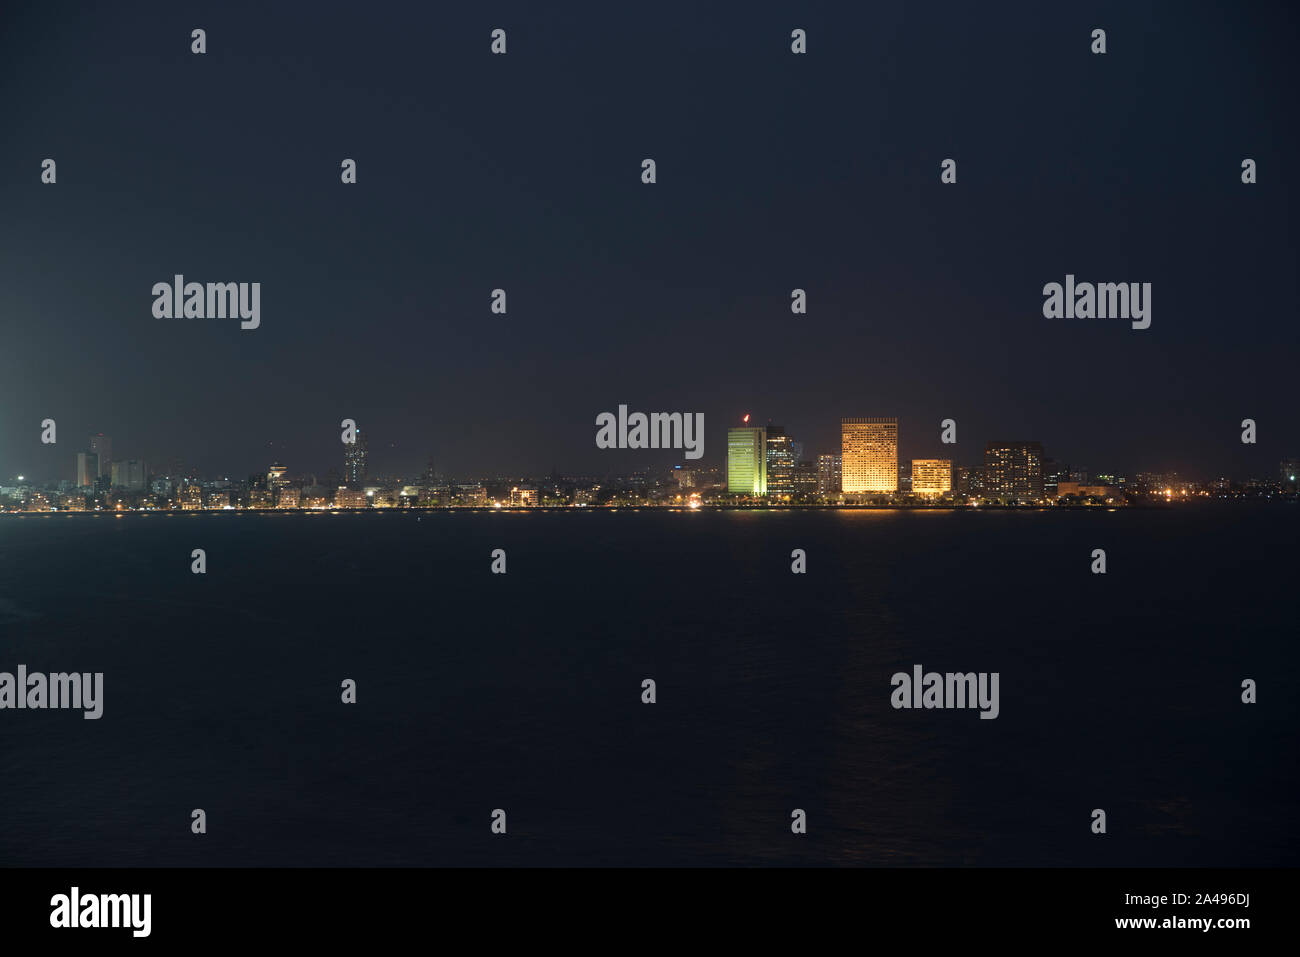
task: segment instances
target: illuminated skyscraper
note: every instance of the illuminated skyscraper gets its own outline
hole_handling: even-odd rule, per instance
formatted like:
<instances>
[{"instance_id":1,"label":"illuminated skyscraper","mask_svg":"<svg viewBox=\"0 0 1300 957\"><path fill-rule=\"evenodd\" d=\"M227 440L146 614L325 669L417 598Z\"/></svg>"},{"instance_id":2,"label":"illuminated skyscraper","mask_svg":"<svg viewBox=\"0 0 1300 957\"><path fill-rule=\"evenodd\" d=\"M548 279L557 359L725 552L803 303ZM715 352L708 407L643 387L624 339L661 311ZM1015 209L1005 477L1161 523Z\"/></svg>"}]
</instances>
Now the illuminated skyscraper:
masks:
<instances>
[{"instance_id":1,"label":"illuminated skyscraper","mask_svg":"<svg viewBox=\"0 0 1300 957\"><path fill-rule=\"evenodd\" d=\"M741 427L728 430L728 468L727 487L730 494L765 495L767 491L766 450L766 429L759 427Z\"/></svg>"},{"instance_id":2,"label":"illuminated skyscraper","mask_svg":"<svg viewBox=\"0 0 1300 957\"><path fill-rule=\"evenodd\" d=\"M765 431L767 494L784 497L793 495L795 488L795 478L794 474L797 462L796 445L780 426L775 426L769 423Z\"/></svg>"},{"instance_id":3,"label":"illuminated skyscraper","mask_svg":"<svg viewBox=\"0 0 1300 957\"><path fill-rule=\"evenodd\" d=\"M841 454L822 454L817 457L818 477L818 494L824 496L835 496L841 492L842 481L841 476L842 458Z\"/></svg>"},{"instance_id":4,"label":"illuminated skyscraper","mask_svg":"<svg viewBox=\"0 0 1300 957\"><path fill-rule=\"evenodd\" d=\"M360 486L365 482L368 473L367 467L368 444L365 434L358 426L355 436L355 441L351 444L345 446L344 480L347 485L355 488Z\"/></svg>"},{"instance_id":5,"label":"illuminated skyscraper","mask_svg":"<svg viewBox=\"0 0 1300 957\"><path fill-rule=\"evenodd\" d=\"M953 469L951 460L928 459L914 460L912 461L911 478L911 490L914 494L925 497L936 497L950 493L953 487L952 478Z\"/></svg>"},{"instance_id":6,"label":"illuminated skyscraper","mask_svg":"<svg viewBox=\"0 0 1300 957\"><path fill-rule=\"evenodd\" d=\"M846 493L892 493L898 490L898 431L897 418L842 418L842 453L841 470L842 490Z\"/></svg>"},{"instance_id":7,"label":"illuminated skyscraper","mask_svg":"<svg viewBox=\"0 0 1300 957\"><path fill-rule=\"evenodd\" d=\"M1040 502L1044 495L1043 468L1043 452L1040 442L991 442L986 445L984 475L986 496L1026 503Z\"/></svg>"},{"instance_id":8,"label":"illuminated skyscraper","mask_svg":"<svg viewBox=\"0 0 1300 957\"><path fill-rule=\"evenodd\" d=\"M112 441L110 437L100 433L89 437L89 449L98 456L98 469L97 476L111 476L111 449Z\"/></svg>"},{"instance_id":9,"label":"illuminated skyscraper","mask_svg":"<svg viewBox=\"0 0 1300 957\"><path fill-rule=\"evenodd\" d=\"M77 486L83 488L93 487L99 474L98 455L93 452L82 452L77 454Z\"/></svg>"}]
</instances>

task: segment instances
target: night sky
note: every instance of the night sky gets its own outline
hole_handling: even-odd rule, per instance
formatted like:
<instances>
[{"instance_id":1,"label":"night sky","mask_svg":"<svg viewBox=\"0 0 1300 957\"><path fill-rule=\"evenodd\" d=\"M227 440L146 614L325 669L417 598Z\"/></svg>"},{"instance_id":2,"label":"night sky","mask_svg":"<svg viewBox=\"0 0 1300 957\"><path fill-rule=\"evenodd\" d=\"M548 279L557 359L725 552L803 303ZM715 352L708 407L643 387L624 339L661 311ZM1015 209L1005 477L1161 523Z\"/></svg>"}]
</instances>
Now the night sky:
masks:
<instances>
[{"instance_id":1,"label":"night sky","mask_svg":"<svg viewBox=\"0 0 1300 957\"><path fill-rule=\"evenodd\" d=\"M43 5L0 15L0 477L70 478L88 432L110 433L116 458L190 462L208 474L242 477L280 459L296 474L342 467L339 421L352 416L370 435L371 473L415 475L430 458L451 475L605 473L683 461L680 453L597 450L595 416L618 408L705 413L705 464L723 463L726 429L746 413L784 425L810 455L838 450L840 417L898 415L902 459L939 455L974 464L989 439L1034 439L1079 469L1274 476L1279 458L1297 453L1297 15L1281 4L868 4L290 4L166 4ZM236 320L154 319L150 287L178 272L193 281L261 282L261 328L242 332ZM1042 287L1069 274L1090 282L1152 282L1153 323L1044 319ZM944 417L958 420L957 449L938 443ZM1241 445L1239 422L1257 419L1259 445ZM809 314L790 314L792 288L808 290ZM489 54L494 27L508 30L508 55ZM58 445L40 445L40 421L58 421ZM940 161L958 160L958 184L940 184ZM507 289L508 315L488 311L494 287ZM794 27L808 31L808 55L789 52ZM343 158L358 161L358 184L339 183ZM1258 185L1241 184L1244 157L1258 161ZM39 182L43 158L57 160L57 185ZM208 53L190 53L192 28L207 30ZM1107 30L1108 53L1090 53L1092 28ZM644 157L657 160L658 183L640 183Z\"/></svg>"}]
</instances>

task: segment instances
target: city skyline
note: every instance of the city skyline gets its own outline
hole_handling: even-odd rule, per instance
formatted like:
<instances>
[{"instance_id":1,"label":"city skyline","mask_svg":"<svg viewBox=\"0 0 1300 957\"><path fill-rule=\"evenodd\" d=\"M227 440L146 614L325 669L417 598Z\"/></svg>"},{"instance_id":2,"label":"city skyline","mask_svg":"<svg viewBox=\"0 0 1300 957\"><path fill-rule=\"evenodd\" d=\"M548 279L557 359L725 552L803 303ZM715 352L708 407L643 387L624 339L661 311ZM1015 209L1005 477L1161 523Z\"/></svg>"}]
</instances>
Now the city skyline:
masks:
<instances>
[{"instance_id":1,"label":"city skyline","mask_svg":"<svg viewBox=\"0 0 1300 957\"><path fill-rule=\"evenodd\" d=\"M130 455L110 458L114 432L92 431L72 455L97 456L99 474L107 474L112 462L135 459L154 465L180 461L206 475L252 474L279 460L309 461L327 459L341 429L329 421L313 423L310 434L267 442L254 449L244 448L233 457L241 466L220 463L205 453L187 454L177 448L194 448L193 430L183 430L184 437L144 452L133 438ZM1182 454L1154 438L1151 449L1138 453L1135 460L1120 460L1118 453L1103 451L1095 457L1080 454L1077 459L1101 462L1100 467L1130 471L1178 472L1204 479L1216 477L1249 478L1269 472L1269 463L1296 457L1300 450L1300 438L1270 437L1270 423L1256 424L1256 443L1241 443L1241 420L1215 423L1224 433L1213 445L1226 468L1197 465L1208 443ZM630 471L687 462L678 450L596 449L594 442L587 453L572 456L581 467L561 461L558 452L533 464L508 465L510 441L500 442L499 463L479 469L463 465L465 474L502 475L543 475L558 470L587 474ZM426 469L431 461L445 466L454 460L449 451L440 452L437 441L425 448L415 440L367 423L360 455L382 473L414 475ZM946 456L959 464L981 457L984 439L970 439L971 428L966 420L958 420L961 438L955 444L940 443L945 417L923 427L916 423L898 433L897 462ZM65 461L66 440L47 445L41 442L41 425L36 422L25 455L0 460L0 482L21 474L40 481L56 481L77 474L77 460ZM840 453L843 446L842 416L830 415L807 429L780 429L794 437L805 450L802 457L815 461L819 454ZM732 414L724 426L705 416L706 430L702 461L726 467L728 434L742 421L760 422L760 416L746 412ZM1004 436L1012 431L987 422L990 435ZM573 429L589 438L592 426L570 423ZM102 454L95 452L95 436L105 443ZM56 420L60 437L68 434L64 422ZM326 471L328 466L302 466L308 471ZM1054 448L1069 444L1049 439L1047 443ZM891 416L896 423L909 421L905 417ZM373 447L369 442L378 432L380 439ZM808 434L824 437L808 442Z\"/></svg>"},{"instance_id":2,"label":"city skyline","mask_svg":"<svg viewBox=\"0 0 1300 957\"><path fill-rule=\"evenodd\" d=\"M915 439L911 445L924 445L932 454L902 455L904 434L896 417L840 418L840 444L832 452L813 449L781 425L750 425L753 418L748 412L726 430L726 440L719 454L707 442L700 460L681 459L680 451L608 451L603 454L622 456L623 468L571 469L557 465L535 470L470 472L427 455L422 468L404 470L374 465L369 446L370 428L356 425L356 441L336 451L337 462L325 464L300 463L290 470L299 475L339 474L339 485L356 486L366 474L430 479L434 474L496 479L553 475L616 475L678 467L694 470L710 467L729 474L738 458L734 436L746 434L753 473L745 482L759 495L768 495L774 454L791 473L801 466L817 474L825 470L824 459L833 454L837 473L843 468L841 459L852 441L861 466L851 466L845 490L866 493L898 491L897 476L909 474L912 463L947 461L952 469L985 465L989 445L1034 445L1039 470L1045 473L1053 463L1102 474L1175 473L1195 481L1227 478L1244 482L1269 476L1282 464L1300 460L1300 455L1267 456L1246 442L1254 469L1238 474L1196 472L1180 467L1138 468L1104 459L1098 464L1065 459L1063 464L1045 453L1041 441L966 440L965 448L958 442L945 443L940 436L955 436L956 421L946 420L934 432L934 440L928 444ZM135 453L110 459L113 436L99 431L89 436L73 455L72 462L57 475L41 475L38 470L0 466L0 485L17 481L54 485L72 478L76 487L91 487L96 483L83 479L111 477L119 467L124 474L181 475L206 478L229 478L260 474L284 461L286 456L270 456L259 468L206 471L177 455L149 458ZM789 474L772 489L779 495L792 491L792 478ZM133 487L139 480L119 484L114 477L111 487ZM888 470L894 477L892 485L883 477ZM871 481L855 477L854 467ZM45 447L53 451L57 442Z\"/></svg>"},{"instance_id":3,"label":"city skyline","mask_svg":"<svg viewBox=\"0 0 1300 957\"><path fill-rule=\"evenodd\" d=\"M952 458L899 459L899 422L893 417L841 418L841 453L805 455L805 446L780 425L754 426L748 413L727 432L726 460L721 467L702 460L599 477L553 472L546 476L454 476L429 463L416 480L369 473L368 432L351 419L342 421L342 467L294 472L281 461L241 478L203 476L173 463L162 470L136 458L107 461L114 438L97 432L76 455L76 481L42 482L20 475L0 484L0 511L26 512L263 510L474 507L605 506L644 505L700 507L749 503L786 506L964 506L1126 505L1212 496L1218 498L1295 497L1300 456L1280 461L1272 478L1196 480L1186 475L1089 468L1047 456L1039 441L987 441L978 464L960 464ZM660 437L629 439L646 425L626 427L644 415L619 408L630 446L658 445ZM955 446L956 422L944 420L941 443ZM667 429L674 416L656 412L651 419Z\"/></svg>"}]
</instances>

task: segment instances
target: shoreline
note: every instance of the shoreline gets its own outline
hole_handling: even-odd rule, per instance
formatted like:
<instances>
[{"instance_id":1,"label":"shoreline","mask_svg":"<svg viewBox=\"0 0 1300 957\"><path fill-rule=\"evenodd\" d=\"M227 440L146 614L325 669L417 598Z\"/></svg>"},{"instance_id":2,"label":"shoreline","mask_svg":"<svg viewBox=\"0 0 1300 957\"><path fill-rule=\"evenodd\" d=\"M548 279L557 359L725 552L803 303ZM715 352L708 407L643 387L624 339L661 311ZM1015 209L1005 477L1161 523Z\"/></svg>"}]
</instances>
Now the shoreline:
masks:
<instances>
[{"instance_id":1,"label":"shoreline","mask_svg":"<svg viewBox=\"0 0 1300 957\"><path fill-rule=\"evenodd\" d=\"M208 509L62 510L0 512L0 518L36 516L47 517L62 516L233 515L357 515L459 513L613 513L622 511L685 512L771 511L775 512L868 511L974 512L989 511L1040 512L1078 511L1171 510L1197 505L1296 504L1292 499L1258 499L1224 500L1209 499L1174 503L1030 505L881 504L827 505L802 504L762 505L721 504L692 507L680 505L556 506L413 506L386 508L337 508L263 509L241 508Z\"/></svg>"}]
</instances>

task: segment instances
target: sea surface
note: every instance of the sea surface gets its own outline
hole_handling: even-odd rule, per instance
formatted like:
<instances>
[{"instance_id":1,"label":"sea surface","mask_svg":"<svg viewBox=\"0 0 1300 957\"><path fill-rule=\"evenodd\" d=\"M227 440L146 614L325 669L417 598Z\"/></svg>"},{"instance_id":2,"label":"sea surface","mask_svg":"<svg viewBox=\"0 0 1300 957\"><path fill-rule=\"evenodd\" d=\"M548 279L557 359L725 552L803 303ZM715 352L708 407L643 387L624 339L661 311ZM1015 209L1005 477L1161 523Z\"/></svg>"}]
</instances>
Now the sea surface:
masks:
<instances>
[{"instance_id":1,"label":"sea surface","mask_svg":"<svg viewBox=\"0 0 1300 957\"><path fill-rule=\"evenodd\" d=\"M89 722L77 711L0 710L0 866L410 865L1258 866L1299 864L1297 558L1300 512L1294 505L1225 504L1161 509L1047 511L818 511L58 515L0 516L0 670L104 672L104 717ZM890 677L919 663L926 671L999 672L1000 717L981 721L978 710L894 710ZM1258 681L1258 704L1241 703L1244 678ZM507 574L490 573L494 548L507 550ZM1107 574L1091 574L1093 548L1106 549ZM191 834L192 809L206 811L207 834ZM190 573L194 548L206 550L207 574ZM807 574L791 573L792 549L807 552ZM357 681L357 704L341 703L341 682ZM493 810L506 811L507 834L490 833ZM806 811L807 834L791 833L792 810ZM657 703L641 703L644 678L656 681ZM1106 810L1107 833L1090 831L1095 808Z\"/></svg>"}]
</instances>

